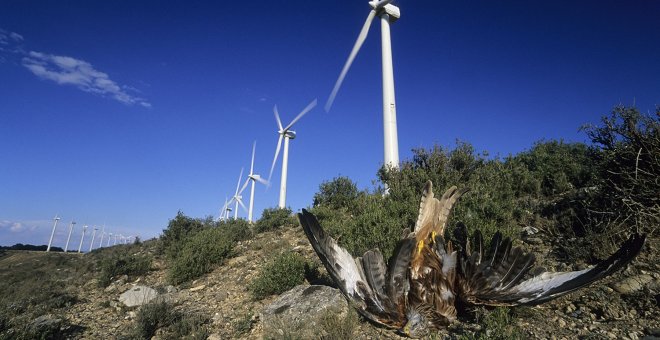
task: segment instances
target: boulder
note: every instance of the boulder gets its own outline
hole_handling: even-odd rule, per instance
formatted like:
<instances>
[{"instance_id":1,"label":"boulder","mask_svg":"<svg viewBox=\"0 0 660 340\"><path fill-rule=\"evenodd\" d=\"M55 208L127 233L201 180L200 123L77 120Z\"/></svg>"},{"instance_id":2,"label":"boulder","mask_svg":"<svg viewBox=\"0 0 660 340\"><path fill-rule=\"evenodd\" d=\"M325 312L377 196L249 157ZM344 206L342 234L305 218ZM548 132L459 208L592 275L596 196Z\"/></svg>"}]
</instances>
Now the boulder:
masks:
<instances>
[{"instance_id":1,"label":"boulder","mask_svg":"<svg viewBox=\"0 0 660 340\"><path fill-rule=\"evenodd\" d=\"M125 292L121 294L119 300L123 303L128 307L140 306L149 302L156 298L159 294L155 290L149 287L145 286L138 285L133 287Z\"/></svg>"},{"instance_id":2,"label":"boulder","mask_svg":"<svg viewBox=\"0 0 660 340\"><path fill-rule=\"evenodd\" d=\"M60 328L63 322L62 320L52 315L42 315L33 320L30 324L30 328L34 334L54 334L59 333Z\"/></svg>"},{"instance_id":3,"label":"boulder","mask_svg":"<svg viewBox=\"0 0 660 340\"><path fill-rule=\"evenodd\" d=\"M640 290L653 281L653 276L646 274L640 274L642 275L637 275L626 278L618 282L612 284L609 286L616 291L622 294L628 294L633 293Z\"/></svg>"},{"instance_id":4,"label":"boulder","mask_svg":"<svg viewBox=\"0 0 660 340\"><path fill-rule=\"evenodd\" d=\"M260 317L263 325L264 333L290 334L300 338L314 338L319 336L319 324L323 316L327 313L346 314L349 307L345 298L339 290L327 286L315 285L308 286L304 285L299 285L289 291L284 293L276 300L262 310Z\"/></svg>"}]
</instances>

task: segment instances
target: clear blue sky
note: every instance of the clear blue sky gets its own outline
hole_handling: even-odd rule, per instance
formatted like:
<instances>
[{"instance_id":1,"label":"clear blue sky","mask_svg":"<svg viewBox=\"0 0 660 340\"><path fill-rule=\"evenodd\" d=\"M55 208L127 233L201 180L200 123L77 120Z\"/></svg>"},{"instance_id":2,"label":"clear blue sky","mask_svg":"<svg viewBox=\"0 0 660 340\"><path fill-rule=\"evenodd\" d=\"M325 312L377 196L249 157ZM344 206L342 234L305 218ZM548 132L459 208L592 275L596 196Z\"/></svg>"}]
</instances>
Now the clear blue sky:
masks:
<instances>
[{"instance_id":1,"label":"clear blue sky","mask_svg":"<svg viewBox=\"0 0 660 340\"><path fill-rule=\"evenodd\" d=\"M78 221L73 239L79 240L80 225L105 225L108 232L139 235L144 239L157 236L179 210L192 217L217 216L225 198L233 193L241 167L249 167L251 144L257 139L256 172L267 177L278 137L272 106L277 103L285 125L315 97L320 104L294 127L299 136L290 145L288 204L294 211L310 205L320 183L342 174L355 180L361 188L370 187L383 158L380 64L380 24L376 21L329 114L322 108L368 13L367 1L176 1L2 1L0 9L0 246L17 243L46 244L55 213L62 217L53 245L64 246L68 222ZM473 143L477 149L504 156L524 150L540 139L587 140L577 129L584 123L595 123L616 104L635 104L643 111L653 111L660 100L660 1L447 2L399 0L402 18L391 27L401 159L409 158L411 147L453 146L456 139ZM258 217L263 209L277 205L280 167L278 163L271 188L257 187L255 209Z\"/></svg>"}]
</instances>

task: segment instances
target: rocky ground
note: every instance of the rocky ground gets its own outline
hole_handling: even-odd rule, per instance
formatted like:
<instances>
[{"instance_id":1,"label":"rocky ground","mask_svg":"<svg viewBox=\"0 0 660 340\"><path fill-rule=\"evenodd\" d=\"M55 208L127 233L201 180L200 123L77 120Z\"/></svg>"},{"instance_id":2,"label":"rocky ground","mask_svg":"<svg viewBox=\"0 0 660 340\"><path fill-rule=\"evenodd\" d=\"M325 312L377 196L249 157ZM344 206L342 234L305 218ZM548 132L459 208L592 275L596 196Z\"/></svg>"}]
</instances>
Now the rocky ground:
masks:
<instances>
[{"instance_id":1,"label":"rocky ground","mask_svg":"<svg viewBox=\"0 0 660 340\"><path fill-rule=\"evenodd\" d=\"M205 322L204 326L209 339L314 338L337 336L341 330L345 338L367 339L398 338L393 332L374 326L352 314L338 291L324 287L310 287L308 283L280 296L272 296L260 301L254 301L246 287L273 256L284 250L293 250L319 262L300 227L259 234L252 239L238 243L236 256L200 279L176 287L168 284L166 278L166 264L163 258L155 253L155 247L147 242L140 248L125 248L135 252L150 253L154 256L152 270L146 275L129 281L127 276L115 278L107 288L99 287L92 264L82 265L90 255L34 252L9 252L0 258L0 280L26 269L25 264L45 275L34 263L41 261L46 257L65 257L56 269L67 293L75 296L74 303L60 309L57 314L46 314L24 322L34 324L66 320L65 324L72 329L67 337L85 339L101 339L124 338L135 328L136 307L127 307L120 298L123 293L136 286L146 286L154 289L161 299L165 299L187 315L199 315ZM433 335L434 339L442 338L509 337L555 339L591 338L636 339L660 337L660 264L658 260L658 239L648 241L641 255L627 269L592 286L540 306L493 310L477 309L472 311L449 329ZM585 264L570 264L557 262L553 257L551 249L536 241L528 245L547 268L554 270L570 270L582 268ZM341 315L334 319L336 327L331 330L333 320L327 321L328 315ZM166 338L164 334L156 332L156 339ZM354 328L345 326L354 323Z\"/></svg>"}]
</instances>

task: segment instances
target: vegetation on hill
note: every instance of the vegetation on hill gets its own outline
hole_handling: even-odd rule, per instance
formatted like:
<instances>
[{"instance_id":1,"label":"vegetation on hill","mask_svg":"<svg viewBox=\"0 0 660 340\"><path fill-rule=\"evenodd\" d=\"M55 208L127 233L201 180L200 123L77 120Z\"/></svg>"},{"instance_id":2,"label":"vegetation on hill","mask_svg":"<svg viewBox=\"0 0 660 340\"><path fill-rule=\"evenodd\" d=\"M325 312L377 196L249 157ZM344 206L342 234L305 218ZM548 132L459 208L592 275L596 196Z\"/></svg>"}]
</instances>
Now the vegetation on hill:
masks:
<instances>
[{"instance_id":1,"label":"vegetation on hill","mask_svg":"<svg viewBox=\"0 0 660 340\"><path fill-rule=\"evenodd\" d=\"M569 257L601 257L611 252L615 244L632 231L656 234L660 221L660 109L654 116L642 114L635 108L616 107L600 126L588 126L584 128L592 144L540 141L527 151L503 158L490 156L485 152L477 153L469 143L459 142L453 150L436 145L429 149L414 149L412 158L402 162L399 169L381 168L375 189L360 191L349 178L341 177L322 183L314 199L313 211L327 230L355 255L375 247L380 248L386 257L390 255L404 228L413 226L417 217L421 189L427 180L432 180L437 196L452 185L472 189L461 199L450 219L449 238L454 220L466 223L470 233L479 228L487 239L498 229L508 236L518 236L524 227L533 227L554 238L570 242L557 242L557 246Z\"/></svg>"}]
</instances>

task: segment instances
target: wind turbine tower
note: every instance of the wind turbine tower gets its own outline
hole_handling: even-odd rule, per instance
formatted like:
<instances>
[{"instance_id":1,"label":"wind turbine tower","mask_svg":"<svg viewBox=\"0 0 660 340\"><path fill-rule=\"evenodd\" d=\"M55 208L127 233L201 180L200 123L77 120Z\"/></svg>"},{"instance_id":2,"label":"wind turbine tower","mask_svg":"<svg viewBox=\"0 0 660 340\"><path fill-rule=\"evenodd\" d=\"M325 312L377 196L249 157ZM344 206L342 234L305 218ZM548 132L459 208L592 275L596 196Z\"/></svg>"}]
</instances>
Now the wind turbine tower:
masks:
<instances>
[{"instance_id":1,"label":"wind turbine tower","mask_svg":"<svg viewBox=\"0 0 660 340\"><path fill-rule=\"evenodd\" d=\"M57 224L60 219L57 215L54 218L54 223L47 248L47 250L45 251L49 252L52 244L52 242L56 228Z\"/></svg>"},{"instance_id":2,"label":"wind turbine tower","mask_svg":"<svg viewBox=\"0 0 660 340\"><path fill-rule=\"evenodd\" d=\"M296 135L295 131L290 130L294 124L317 105L317 100L315 99L306 107L285 127L283 127L278 113L277 106L274 106L274 113L279 130L278 131L279 137L275 155L273 161L269 175L268 182L270 182L275 165L278 158L280 149L282 145L282 141L284 138L284 146L282 162L282 169L280 187L280 193L278 206L281 210L286 207L286 188L287 182L288 160L288 154L289 140L294 139Z\"/></svg>"},{"instance_id":3,"label":"wind turbine tower","mask_svg":"<svg viewBox=\"0 0 660 340\"><path fill-rule=\"evenodd\" d=\"M99 248L102 247L104 235L105 235L104 228L105 230L105 224L102 229L101 236L99 244Z\"/></svg>"},{"instance_id":4,"label":"wind turbine tower","mask_svg":"<svg viewBox=\"0 0 660 340\"><path fill-rule=\"evenodd\" d=\"M70 240L74 225L76 224L76 222L72 220L70 224L69 229L67 240L64 251L65 254L68 250L68 247Z\"/></svg>"},{"instance_id":5,"label":"wind turbine tower","mask_svg":"<svg viewBox=\"0 0 660 340\"><path fill-rule=\"evenodd\" d=\"M396 111L391 42L390 29L390 23L394 22L400 18L400 12L399 8L389 3L393 0L373 0L368 3L372 8L364 24L349 56L337 80L325 107L326 112L330 110L331 106L348 70L366 38L372 22L375 16L379 16L381 21L382 59L383 113L384 143L384 165L395 168L399 167L398 141L396 117Z\"/></svg>"},{"instance_id":6,"label":"wind turbine tower","mask_svg":"<svg viewBox=\"0 0 660 340\"><path fill-rule=\"evenodd\" d=\"M82 234L78 250L78 253L81 253L81 251L85 234L86 231L88 227L86 224L82 229Z\"/></svg>"},{"instance_id":7,"label":"wind turbine tower","mask_svg":"<svg viewBox=\"0 0 660 340\"><path fill-rule=\"evenodd\" d=\"M254 200L255 182L259 181L258 182L268 186L269 182L261 178L259 174L254 174L254 162L256 146L256 140L253 144L252 153L250 172L247 177L246 181L241 190L241 193L245 189L247 185L251 182L251 193L248 212L248 222L252 223L253 212Z\"/></svg>"},{"instance_id":8,"label":"wind turbine tower","mask_svg":"<svg viewBox=\"0 0 660 340\"><path fill-rule=\"evenodd\" d=\"M244 188L240 190L240 183L242 178L243 168L241 168L238 181L237 184L236 191L232 199L235 202L234 219L238 218L239 203L244 210L248 210L247 209L242 201L242 197L241 195Z\"/></svg>"},{"instance_id":9,"label":"wind turbine tower","mask_svg":"<svg viewBox=\"0 0 660 340\"><path fill-rule=\"evenodd\" d=\"M94 241L96 232L98 229L97 227L94 227L91 241L89 251L91 252L93 248Z\"/></svg>"}]
</instances>

